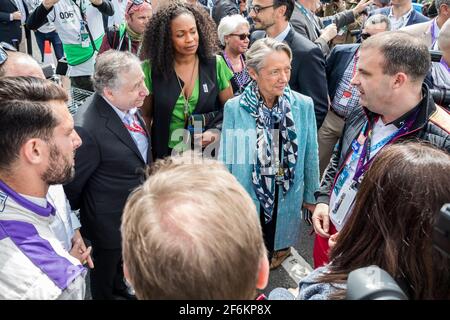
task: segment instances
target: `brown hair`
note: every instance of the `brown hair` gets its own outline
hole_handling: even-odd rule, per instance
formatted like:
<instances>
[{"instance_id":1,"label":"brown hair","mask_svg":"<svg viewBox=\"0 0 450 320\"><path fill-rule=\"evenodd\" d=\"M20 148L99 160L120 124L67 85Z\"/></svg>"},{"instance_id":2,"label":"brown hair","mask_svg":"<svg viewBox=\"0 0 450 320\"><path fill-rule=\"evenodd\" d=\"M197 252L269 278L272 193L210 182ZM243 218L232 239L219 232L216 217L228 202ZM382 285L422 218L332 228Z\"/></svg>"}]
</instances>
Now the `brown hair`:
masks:
<instances>
[{"instance_id":1,"label":"brown hair","mask_svg":"<svg viewBox=\"0 0 450 320\"><path fill-rule=\"evenodd\" d=\"M222 164L216 161L195 159L190 164L186 157L162 159L156 163L148 180L130 196L125 207L122 223L122 234L123 258L129 272L129 276L139 299L250 299L254 297L259 266L262 258L265 257L265 249L255 205L244 189Z\"/></svg>"},{"instance_id":2,"label":"brown hair","mask_svg":"<svg viewBox=\"0 0 450 320\"><path fill-rule=\"evenodd\" d=\"M371 265L377 265L388 272L401 286L410 299L448 299L450 295L450 261L432 247L432 238L433 226L442 205L450 201L450 155L429 145L411 142L387 147L377 155L361 184L351 216L339 234L337 243L330 254L330 273L320 277L319 282L344 283L352 270ZM345 293L341 290L329 298L344 298Z\"/></svg>"},{"instance_id":3,"label":"brown hair","mask_svg":"<svg viewBox=\"0 0 450 320\"><path fill-rule=\"evenodd\" d=\"M29 139L38 137L44 140L49 140L53 133L53 129L59 124L52 109L48 102L54 100L67 101L68 97L67 94L62 87L48 80L32 77L4 77L0 79L0 148L1 152L0 163L0 169L8 169L13 162L18 158L21 146Z\"/></svg>"},{"instance_id":4,"label":"brown hair","mask_svg":"<svg viewBox=\"0 0 450 320\"><path fill-rule=\"evenodd\" d=\"M399 72L402 72L409 76L413 82L422 82L427 74L431 66L431 61L428 47L420 40L403 31L391 31L376 34L365 40L361 45L361 50L365 50L371 48L379 50L383 56L384 60L382 67L384 74L393 75Z\"/></svg>"}]
</instances>

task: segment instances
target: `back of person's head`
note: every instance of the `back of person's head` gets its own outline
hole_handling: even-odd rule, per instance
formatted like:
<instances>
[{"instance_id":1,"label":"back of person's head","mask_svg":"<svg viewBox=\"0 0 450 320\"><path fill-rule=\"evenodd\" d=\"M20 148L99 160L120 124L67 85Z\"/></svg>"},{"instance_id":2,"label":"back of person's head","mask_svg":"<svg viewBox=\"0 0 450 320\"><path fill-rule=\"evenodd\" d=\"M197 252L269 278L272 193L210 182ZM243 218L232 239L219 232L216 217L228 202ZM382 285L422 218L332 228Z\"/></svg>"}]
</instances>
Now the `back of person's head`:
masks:
<instances>
[{"instance_id":1,"label":"back of person's head","mask_svg":"<svg viewBox=\"0 0 450 320\"><path fill-rule=\"evenodd\" d=\"M281 6L286 6L286 10L284 16L287 21L289 21L291 18L294 8L295 4L295 0L274 0L273 2L274 8L277 8Z\"/></svg>"},{"instance_id":2,"label":"back of person's head","mask_svg":"<svg viewBox=\"0 0 450 320\"><path fill-rule=\"evenodd\" d=\"M380 14L375 14L371 16L365 21L364 26L366 28L372 26L383 24L384 24L384 31L390 31L391 29L391 24L390 20L386 15Z\"/></svg>"},{"instance_id":3,"label":"back of person's head","mask_svg":"<svg viewBox=\"0 0 450 320\"><path fill-rule=\"evenodd\" d=\"M400 72L405 73L412 82L421 84L430 69L431 63L430 55L427 46L420 39L416 38L405 32L399 31L385 32L379 33L370 37L361 44L361 50L368 50L373 49L382 54L384 62L382 68L384 74L394 75Z\"/></svg>"},{"instance_id":4,"label":"back of person's head","mask_svg":"<svg viewBox=\"0 0 450 320\"><path fill-rule=\"evenodd\" d=\"M31 76L40 78L45 79L44 73L39 65L30 55L20 52L11 51L7 51L7 59L0 67L0 77L28 76Z\"/></svg>"},{"instance_id":5,"label":"back of person's head","mask_svg":"<svg viewBox=\"0 0 450 320\"><path fill-rule=\"evenodd\" d=\"M435 299L450 298L450 261L437 250L433 248L432 239L433 227L442 205L450 201L450 155L430 145L412 142L388 146L378 154L364 178L358 191L354 208L350 217L338 236L337 242L331 253L331 273L322 279L327 282L345 281L350 271L371 265L377 265L394 277L410 299ZM341 291L337 296L344 296Z\"/></svg>"},{"instance_id":6,"label":"back of person's head","mask_svg":"<svg viewBox=\"0 0 450 320\"><path fill-rule=\"evenodd\" d=\"M115 89L119 89L123 83L121 81L123 74L128 72L132 66L140 65L140 60L135 55L130 52L126 51L109 50L97 56L96 61L95 70L92 79L94 88L97 93L102 94L105 88Z\"/></svg>"},{"instance_id":7,"label":"back of person's head","mask_svg":"<svg viewBox=\"0 0 450 320\"><path fill-rule=\"evenodd\" d=\"M192 162L183 157L162 159L154 165L152 174L144 184L132 193L126 204L122 220L122 242L125 271L136 292L138 299L251 299L255 297L255 289L265 287L268 274L268 263L257 212L254 203L244 189L222 164L216 161L196 159Z\"/></svg>"},{"instance_id":8,"label":"back of person's head","mask_svg":"<svg viewBox=\"0 0 450 320\"><path fill-rule=\"evenodd\" d=\"M0 79L0 148L1 152L0 163L0 170L8 170L19 156L21 146L29 139L34 138L40 138L47 141L53 136L53 129L59 124L51 107L49 101L68 101L68 96L64 89L58 85L48 80L32 77L4 77Z\"/></svg>"}]
</instances>

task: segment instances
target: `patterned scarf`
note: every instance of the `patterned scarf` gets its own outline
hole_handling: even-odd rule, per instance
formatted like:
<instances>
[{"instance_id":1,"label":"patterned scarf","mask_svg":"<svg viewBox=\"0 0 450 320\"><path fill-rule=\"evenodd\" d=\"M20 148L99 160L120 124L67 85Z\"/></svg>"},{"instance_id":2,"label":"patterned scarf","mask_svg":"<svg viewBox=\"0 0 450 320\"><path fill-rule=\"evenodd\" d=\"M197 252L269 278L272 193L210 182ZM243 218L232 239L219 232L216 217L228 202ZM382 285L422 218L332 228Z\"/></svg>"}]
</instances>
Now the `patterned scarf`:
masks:
<instances>
[{"instance_id":1,"label":"patterned scarf","mask_svg":"<svg viewBox=\"0 0 450 320\"><path fill-rule=\"evenodd\" d=\"M265 106L264 101L259 92L256 82L254 81L247 86L242 95L240 101L240 106L254 117L256 122L256 161L253 168L252 177L253 186L257 197L264 211L265 222L269 223L272 218L275 200L275 178L276 174L274 166L277 160L273 159L273 143L279 138L273 136L274 132L273 128L275 123L280 123L279 127L283 152L283 156L280 164L283 174L281 184L285 195L293 184L298 150L296 129L291 110L291 103L290 99L291 95L290 88L286 87L282 96L278 97L278 101L271 110Z\"/></svg>"}]
</instances>

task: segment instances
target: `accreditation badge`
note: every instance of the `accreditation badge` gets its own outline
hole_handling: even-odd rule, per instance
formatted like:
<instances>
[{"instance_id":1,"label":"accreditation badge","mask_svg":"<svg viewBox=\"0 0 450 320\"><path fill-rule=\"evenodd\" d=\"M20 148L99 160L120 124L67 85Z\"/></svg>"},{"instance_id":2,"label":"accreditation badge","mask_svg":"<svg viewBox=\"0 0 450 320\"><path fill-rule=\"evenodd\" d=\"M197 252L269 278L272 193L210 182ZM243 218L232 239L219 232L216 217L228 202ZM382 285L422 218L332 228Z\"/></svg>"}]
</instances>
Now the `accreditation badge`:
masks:
<instances>
[{"instance_id":1,"label":"accreditation badge","mask_svg":"<svg viewBox=\"0 0 450 320\"><path fill-rule=\"evenodd\" d=\"M347 216L353 207L356 198L357 188L357 184L355 181L351 180L343 186L339 195L330 213L330 217L333 223L339 231L342 228Z\"/></svg>"}]
</instances>

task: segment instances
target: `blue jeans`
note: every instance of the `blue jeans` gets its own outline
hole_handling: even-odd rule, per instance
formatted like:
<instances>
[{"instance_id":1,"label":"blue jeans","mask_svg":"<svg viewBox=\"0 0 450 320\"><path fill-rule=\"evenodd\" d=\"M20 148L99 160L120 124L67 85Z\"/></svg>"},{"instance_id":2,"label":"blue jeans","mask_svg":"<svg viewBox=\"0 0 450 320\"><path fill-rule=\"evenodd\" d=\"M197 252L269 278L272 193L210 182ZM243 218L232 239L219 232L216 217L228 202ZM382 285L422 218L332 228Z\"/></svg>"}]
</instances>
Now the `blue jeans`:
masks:
<instances>
[{"instance_id":1,"label":"blue jeans","mask_svg":"<svg viewBox=\"0 0 450 320\"><path fill-rule=\"evenodd\" d=\"M48 33L44 33L37 31L35 31L35 35L37 43L41 53L41 61L43 61L44 57L44 48L45 40L49 40L52 43L53 47L57 60L61 59L64 55L64 53L62 43L56 31L53 31Z\"/></svg>"}]
</instances>

